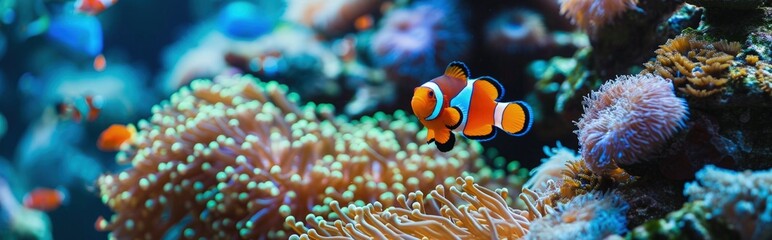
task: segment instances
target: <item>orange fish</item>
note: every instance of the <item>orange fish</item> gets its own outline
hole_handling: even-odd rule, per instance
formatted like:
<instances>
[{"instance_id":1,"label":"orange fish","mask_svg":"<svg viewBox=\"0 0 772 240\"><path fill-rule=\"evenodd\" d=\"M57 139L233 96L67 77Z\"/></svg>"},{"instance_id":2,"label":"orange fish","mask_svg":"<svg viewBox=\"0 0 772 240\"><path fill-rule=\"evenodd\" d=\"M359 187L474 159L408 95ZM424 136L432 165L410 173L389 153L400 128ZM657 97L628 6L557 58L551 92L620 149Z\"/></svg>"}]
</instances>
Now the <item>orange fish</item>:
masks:
<instances>
[{"instance_id":1,"label":"orange fish","mask_svg":"<svg viewBox=\"0 0 772 240\"><path fill-rule=\"evenodd\" d=\"M533 122L533 116L529 105L522 101L506 102L500 102L504 89L495 78L485 76L469 80L470 72L464 63L455 61L449 64L445 71L444 75L434 78L415 89L411 104L414 113L428 130L427 137L427 143L435 142L439 150L443 152L451 151L455 143L455 136L451 131L460 133L467 138L482 141L488 141L496 136L496 127L511 135L521 136L528 132Z\"/></svg>"},{"instance_id":2,"label":"orange fish","mask_svg":"<svg viewBox=\"0 0 772 240\"><path fill-rule=\"evenodd\" d=\"M374 24L374 20L372 16L370 15L364 15L355 19L354 24L355 29L359 31L363 31L368 29L372 27Z\"/></svg>"},{"instance_id":3,"label":"orange fish","mask_svg":"<svg viewBox=\"0 0 772 240\"><path fill-rule=\"evenodd\" d=\"M95 58L93 64L93 66L95 70L100 72L104 70L105 69L107 64L106 59L103 54L100 54L96 57Z\"/></svg>"},{"instance_id":4,"label":"orange fish","mask_svg":"<svg viewBox=\"0 0 772 240\"><path fill-rule=\"evenodd\" d=\"M97 143L97 147L101 150L106 151L116 151L120 149L123 145L133 141L137 133L136 129L133 125L129 125L113 124L101 133Z\"/></svg>"},{"instance_id":5,"label":"orange fish","mask_svg":"<svg viewBox=\"0 0 772 240\"><path fill-rule=\"evenodd\" d=\"M64 188L51 189L47 188L36 188L36 189L26 194L23 199L23 203L24 207L29 208L35 209L43 211L52 211L56 209L62 205L67 203L68 199L68 194L66 189Z\"/></svg>"},{"instance_id":6,"label":"orange fish","mask_svg":"<svg viewBox=\"0 0 772 240\"><path fill-rule=\"evenodd\" d=\"M71 119L79 123L84 117L89 121L95 121L98 117L101 112L102 104L102 98L98 96L85 95L87 96L79 97L72 101L64 101L57 104L57 109L58 115L62 118L67 119Z\"/></svg>"},{"instance_id":7,"label":"orange fish","mask_svg":"<svg viewBox=\"0 0 772 240\"><path fill-rule=\"evenodd\" d=\"M111 6L115 4L118 0L78 0L73 4L75 4L75 8L77 12L85 13L91 15L96 15L100 13Z\"/></svg>"}]
</instances>

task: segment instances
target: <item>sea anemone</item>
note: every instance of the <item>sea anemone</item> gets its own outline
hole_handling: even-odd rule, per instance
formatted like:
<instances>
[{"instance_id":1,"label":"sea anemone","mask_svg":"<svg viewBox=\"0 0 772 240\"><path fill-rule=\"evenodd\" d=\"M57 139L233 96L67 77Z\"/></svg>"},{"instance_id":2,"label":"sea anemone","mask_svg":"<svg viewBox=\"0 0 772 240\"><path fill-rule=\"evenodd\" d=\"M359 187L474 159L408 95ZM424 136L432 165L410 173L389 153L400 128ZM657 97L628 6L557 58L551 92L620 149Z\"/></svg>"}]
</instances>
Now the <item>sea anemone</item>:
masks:
<instances>
[{"instance_id":1,"label":"sea anemone","mask_svg":"<svg viewBox=\"0 0 772 240\"><path fill-rule=\"evenodd\" d=\"M687 183L683 193L688 196L690 201L704 201L706 205L710 207L712 215L722 220L734 231L738 231L743 239L768 239L772 238L772 213L772 170L757 171L753 172L749 171L739 172L719 168L712 165L708 165L696 174L697 182Z\"/></svg>"},{"instance_id":2,"label":"sea anemone","mask_svg":"<svg viewBox=\"0 0 772 240\"><path fill-rule=\"evenodd\" d=\"M642 161L650 154L657 151L668 139L684 126L688 111L686 103L683 99L676 97L671 82L659 76L649 74L645 75L623 75L602 85L598 91L594 91L583 101L584 111L580 119L576 124L578 128L575 132L578 136L581 147L580 154L587 163L590 170L600 175L607 175L615 170L619 164L629 165Z\"/></svg>"},{"instance_id":3,"label":"sea anemone","mask_svg":"<svg viewBox=\"0 0 772 240\"><path fill-rule=\"evenodd\" d=\"M570 18L573 23L582 29L589 30L593 30L604 25L611 23L614 18L626 11L632 9L637 9L638 0L560 0L560 12Z\"/></svg>"},{"instance_id":4,"label":"sea anemone","mask_svg":"<svg viewBox=\"0 0 772 240\"><path fill-rule=\"evenodd\" d=\"M485 38L487 43L486 47L491 47L490 51L512 54L526 53L535 51L546 46L553 42L540 14L532 10L526 9L511 9L503 12L494 17L486 26L486 33Z\"/></svg>"},{"instance_id":5,"label":"sea anemone","mask_svg":"<svg viewBox=\"0 0 772 240\"><path fill-rule=\"evenodd\" d=\"M250 77L235 76L215 84L207 80L196 80L154 108L150 121L140 121L137 139L115 157L119 163L131 163L133 167L117 173L100 177L98 183L103 201L116 213L109 221L101 218L97 222L98 229L112 232L112 236L119 238L144 238L159 239L165 236L181 236L185 238L242 238L255 239L287 237L283 220L287 216L302 217L310 213L332 218L338 215L328 205L333 201L360 206L376 200L388 207L398 202L397 194L414 191L428 191L438 184L452 184L457 176L473 175L485 183L491 180L491 175L472 174L482 170L484 158L479 156L481 146L475 142L460 141L450 153L440 153L428 145L418 145L426 131L421 131L417 122L401 110L390 116L382 113L351 122L335 117L330 106L310 104L298 106L299 95L287 92L287 87L274 82L265 83Z\"/></svg>"},{"instance_id":6,"label":"sea anemone","mask_svg":"<svg viewBox=\"0 0 772 240\"><path fill-rule=\"evenodd\" d=\"M531 222L530 231L524 239L603 239L606 237L617 234L623 234L627 232L625 215L629 205L617 194L613 192L606 193L598 192L591 192L574 198L569 202L565 204L560 203L551 214L535 220Z\"/></svg>"},{"instance_id":7,"label":"sea anemone","mask_svg":"<svg viewBox=\"0 0 772 240\"><path fill-rule=\"evenodd\" d=\"M388 76L393 79L412 79L418 81L427 81L435 76L440 75L448 62L462 58L468 51L471 38L470 34L463 23L463 17L457 11L457 0L446 1L428 0L416 2L411 7L396 9L388 13L382 21L381 26L374 34L370 49L376 65L386 69Z\"/></svg>"},{"instance_id":8,"label":"sea anemone","mask_svg":"<svg viewBox=\"0 0 772 240\"><path fill-rule=\"evenodd\" d=\"M312 228L308 229L301 223L295 222L294 217L288 217L285 222L301 235L294 235L289 239L330 239L330 237L392 239L518 239L528 233L529 220L525 217L530 213L522 210L513 209L507 206L505 199L508 193L506 189L491 190L474 183L474 178L466 176L465 180L457 177L456 182L461 188L452 185L448 194L443 186L439 185L426 196L420 191L413 192L407 195L401 195L397 198L399 205L391 208L385 208L378 201L361 208L351 205L345 210L341 209L335 201L329 205L341 216L341 220L337 220L331 224L312 215L305 218Z\"/></svg>"}]
</instances>

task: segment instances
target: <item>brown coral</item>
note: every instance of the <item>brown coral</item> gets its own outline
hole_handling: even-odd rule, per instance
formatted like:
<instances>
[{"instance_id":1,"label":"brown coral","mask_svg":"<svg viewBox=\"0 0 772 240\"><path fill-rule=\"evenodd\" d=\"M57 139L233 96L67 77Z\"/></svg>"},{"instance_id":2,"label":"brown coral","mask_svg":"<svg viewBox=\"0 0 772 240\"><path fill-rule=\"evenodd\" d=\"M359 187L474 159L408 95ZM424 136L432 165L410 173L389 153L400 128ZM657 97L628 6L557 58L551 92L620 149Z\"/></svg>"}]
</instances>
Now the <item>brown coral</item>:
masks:
<instances>
[{"instance_id":1,"label":"brown coral","mask_svg":"<svg viewBox=\"0 0 772 240\"><path fill-rule=\"evenodd\" d=\"M342 217L331 224L323 220L317 219L313 216L309 216L305 219L312 228L306 228L302 223L296 222L294 217L287 217L286 221L299 235L294 235L289 239L447 239L516 239L527 235L529 225L528 212L511 208L506 205L507 189L501 189L494 191L475 184L473 177L457 178L456 183L461 186L461 191L455 186L450 187L450 193L446 195L444 186L438 186L425 197L420 190L397 198L399 206L386 209L379 201L361 208L350 204L346 212L335 202L330 203L330 207Z\"/></svg>"},{"instance_id":2,"label":"brown coral","mask_svg":"<svg viewBox=\"0 0 772 240\"><path fill-rule=\"evenodd\" d=\"M733 62L734 56L738 54L742 46L739 42L728 42L724 40L713 42L698 39L692 34L684 34L669 40L654 52L658 55L654 59L644 64L645 68L641 73L653 73L672 80L676 88L688 95L698 97L706 97L724 91L725 86L729 79L729 68Z\"/></svg>"},{"instance_id":3,"label":"brown coral","mask_svg":"<svg viewBox=\"0 0 772 240\"><path fill-rule=\"evenodd\" d=\"M287 238L282 219L288 216L304 216L310 213L327 217L335 217L328 203L335 201L360 205L377 200L387 207L399 201L396 197L399 193L414 191L428 191L438 184L452 184L456 176L464 176L466 169L476 173L483 164L471 160L483 161L479 143L460 141L454 150L446 154L437 152L429 146L416 144L425 132L402 111L391 117L381 113L352 123L334 117L330 106L311 104L298 107L298 94L287 93L286 87L275 82L265 83L250 77L235 77L221 81L223 85L204 80L197 80L154 108L149 122L141 121L137 138L132 147L119 153L117 159L119 163L131 163L133 167L116 174L100 176L98 183L103 200L115 213L109 221L100 218L96 223L99 230L111 231L112 237L158 239L178 231L181 238L206 238L211 239L234 238ZM480 176L481 182L490 180Z\"/></svg>"}]
</instances>

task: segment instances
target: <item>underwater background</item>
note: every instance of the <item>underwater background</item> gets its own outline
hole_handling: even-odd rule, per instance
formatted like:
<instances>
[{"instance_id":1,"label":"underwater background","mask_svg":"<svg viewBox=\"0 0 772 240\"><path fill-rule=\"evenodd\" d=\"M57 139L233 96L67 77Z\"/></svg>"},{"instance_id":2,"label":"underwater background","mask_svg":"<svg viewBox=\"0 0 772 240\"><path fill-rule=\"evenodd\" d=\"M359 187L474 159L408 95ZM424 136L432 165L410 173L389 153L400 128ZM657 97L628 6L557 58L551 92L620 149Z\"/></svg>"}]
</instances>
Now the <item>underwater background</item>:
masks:
<instances>
[{"instance_id":1,"label":"underwater background","mask_svg":"<svg viewBox=\"0 0 772 240\"><path fill-rule=\"evenodd\" d=\"M772 239L772 77L772 8L767 0L525 0L521 1L469 0L0 0L0 239L340 239L425 239ZM454 75L445 68L454 61L463 62L467 79L492 79L501 85L493 99L503 102L523 101L527 106L523 136L513 136L491 126L492 139L476 140L468 133L455 133L449 149L442 149L439 131L461 130L448 125L426 128L411 103L416 88L436 77ZM481 119L470 112L484 108L471 103L460 119Z\"/></svg>"}]
</instances>

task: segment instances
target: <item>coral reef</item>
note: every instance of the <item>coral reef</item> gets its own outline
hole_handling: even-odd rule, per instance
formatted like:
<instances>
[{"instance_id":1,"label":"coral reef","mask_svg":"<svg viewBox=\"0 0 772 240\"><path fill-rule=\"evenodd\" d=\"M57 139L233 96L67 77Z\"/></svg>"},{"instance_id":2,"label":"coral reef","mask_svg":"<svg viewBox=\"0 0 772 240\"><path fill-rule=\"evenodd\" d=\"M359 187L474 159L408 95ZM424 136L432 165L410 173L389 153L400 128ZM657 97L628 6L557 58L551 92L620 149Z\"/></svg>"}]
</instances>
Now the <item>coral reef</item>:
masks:
<instances>
[{"instance_id":1,"label":"coral reef","mask_svg":"<svg viewBox=\"0 0 772 240\"><path fill-rule=\"evenodd\" d=\"M700 30L709 35L720 38L735 40L744 40L747 35L754 32L769 32L769 24L772 20L772 15L770 12L770 1L762 0L685 0L685 2L705 8L705 12L703 18L703 23L701 23Z\"/></svg>"},{"instance_id":2,"label":"coral reef","mask_svg":"<svg viewBox=\"0 0 772 240\"><path fill-rule=\"evenodd\" d=\"M575 197L568 203L559 203L551 214L535 220L531 222L529 232L524 239L602 239L617 234L623 234L627 231L626 226L625 215L628 209L627 203L617 194L613 192L606 193L600 192L591 192L586 194Z\"/></svg>"},{"instance_id":3,"label":"coral reef","mask_svg":"<svg viewBox=\"0 0 772 240\"><path fill-rule=\"evenodd\" d=\"M619 77L602 85L598 91L594 91L584 101L584 113L576 124L578 128L577 133L581 147L580 153L592 171L600 175L607 175L620 165L627 165L642 161L650 154L663 146L670 137L683 127L687 118L687 107L685 101L675 96L670 82L656 75L627 75ZM637 133L650 133L645 135Z\"/></svg>"},{"instance_id":4,"label":"coral reef","mask_svg":"<svg viewBox=\"0 0 772 240\"><path fill-rule=\"evenodd\" d=\"M728 42L724 40L713 42L697 39L696 35L686 33L669 40L654 52L658 55L655 59L643 64L646 68L640 73L644 74L650 73L659 75L672 81L679 91L695 97L706 97L724 91L725 86L729 80L729 68L733 62L734 56L738 54L742 46L739 42Z\"/></svg>"},{"instance_id":5,"label":"coral reef","mask_svg":"<svg viewBox=\"0 0 772 240\"><path fill-rule=\"evenodd\" d=\"M697 182L686 183L684 194L688 196L690 201L704 201L706 205L710 207L709 213L725 222L731 230L738 231L742 239L768 239L772 237L772 231L769 227L772 223L772 170L768 170L753 172L749 171L739 172L723 169L710 165L696 173Z\"/></svg>"},{"instance_id":6,"label":"coral reef","mask_svg":"<svg viewBox=\"0 0 772 240\"><path fill-rule=\"evenodd\" d=\"M338 81L343 69L342 61L322 42L317 39L312 31L297 27L287 27L275 31L271 34L251 42L230 45L223 52L222 57L228 65L238 68L242 72L264 78L273 79L286 85L293 91L301 95L305 100L318 98L324 96L334 96L342 93Z\"/></svg>"},{"instance_id":7,"label":"coral reef","mask_svg":"<svg viewBox=\"0 0 772 240\"><path fill-rule=\"evenodd\" d=\"M337 202L331 202L331 206L342 218L331 224L312 215L305 219L312 228L307 228L292 217L286 219L287 224L292 226L300 235L294 235L289 239L326 239L337 236L359 239L367 238L386 239L418 239L422 238L439 239L519 239L528 233L529 225L528 212L508 207L505 200L508 193L506 189L491 190L474 183L474 178L468 176L464 179L458 177L455 183L461 187L451 186L447 195L444 186L439 185L426 196L420 191L398 196L399 206L385 209L379 201L364 207L349 206L347 210L340 209Z\"/></svg>"},{"instance_id":8,"label":"coral reef","mask_svg":"<svg viewBox=\"0 0 772 240\"><path fill-rule=\"evenodd\" d=\"M462 60L467 53L471 37L463 21L464 17L457 11L460 3L456 0L447 1L431 0L415 1L407 8L398 8L388 12L380 23L381 27L372 36L370 51L376 65L385 69L388 77L394 80L408 79L423 82L441 74L447 63L454 60Z\"/></svg>"},{"instance_id":9,"label":"coral reef","mask_svg":"<svg viewBox=\"0 0 772 240\"><path fill-rule=\"evenodd\" d=\"M669 213L666 218L651 220L633 229L626 235L626 239L633 239L637 240L650 239L737 239L740 237L737 233L730 230L722 223L718 221L710 214L709 208L703 201L687 202L680 210Z\"/></svg>"},{"instance_id":10,"label":"coral reef","mask_svg":"<svg viewBox=\"0 0 772 240\"><path fill-rule=\"evenodd\" d=\"M290 0L285 16L286 19L306 25L325 36L329 37L341 35L354 29L354 23L357 18L376 11L386 1L382 0L314 0L310 1L300 0Z\"/></svg>"},{"instance_id":11,"label":"coral reef","mask_svg":"<svg viewBox=\"0 0 772 240\"><path fill-rule=\"evenodd\" d=\"M507 54L518 54L537 51L554 44L542 17L539 13L529 9L521 8L514 9L505 11L496 16L486 24L485 35L486 47L489 51Z\"/></svg>"},{"instance_id":12,"label":"coral reef","mask_svg":"<svg viewBox=\"0 0 772 240\"><path fill-rule=\"evenodd\" d=\"M560 0L560 12L570 18L572 23L583 29L593 32L604 25L612 23L612 20L628 10L638 9L636 6L639 0Z\"/></svg>"},{"instance_id":13,"label":"coral reef","mask_svg":"<svg viewBox=\"0 0 772 240\"><path fill-rule=\"evenodd\" d=\"M120 238L158 238L166 236L221 238L238 236L244 238L281 238L287 235L281 219L290 216L299 218L310 213L329 218L341 216L328 206L333 201L360 206L376 200L386 207L399 203L398 194L415 191L428 191L438 184L452 184L457 176L475 176L481 184L505 184L518 187L523 180L496 183L502 176L486 168L477 142L458 141L455 150L445 154L435 151L428 145L418 145L426 131L420 131L416 122L400 111L390 117L382 113L351 122L333 117L331 106L310 104L298 107L299 95L287 92L287 87L273 82L265 83L250 77L235 76L215 83L205 80L197 80L154 108L150 121L140 121L137 140L115 158L121 163L134 166L116 174L101 176L98 182L103 202L116 212L109 221L100 218L96 223L100 230L111 231L112 236Z\"/></svg>"}]
</instances>

